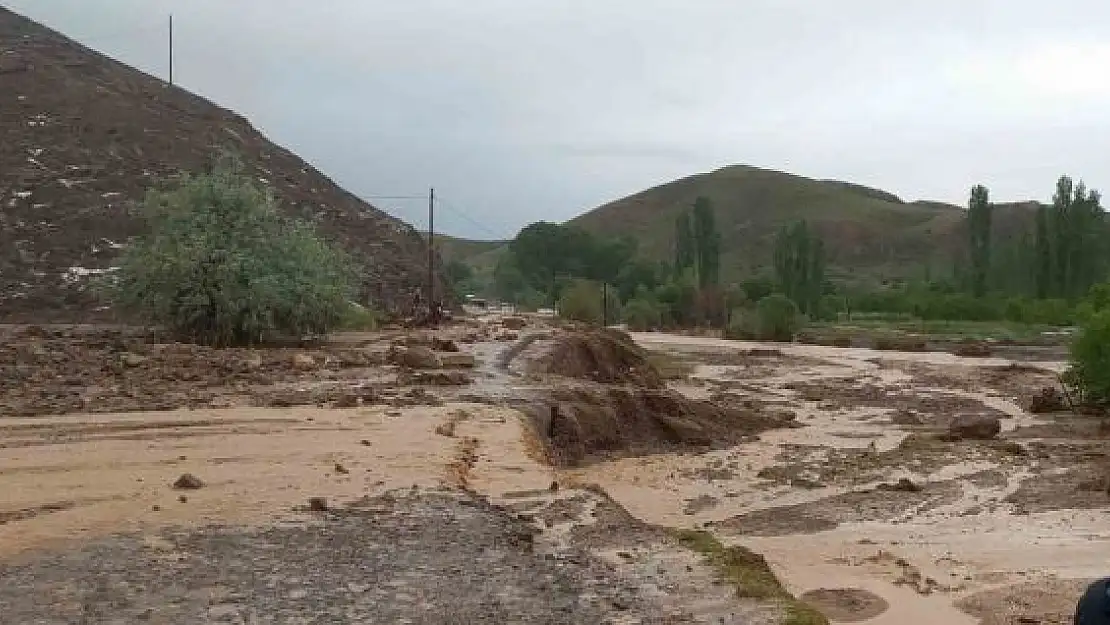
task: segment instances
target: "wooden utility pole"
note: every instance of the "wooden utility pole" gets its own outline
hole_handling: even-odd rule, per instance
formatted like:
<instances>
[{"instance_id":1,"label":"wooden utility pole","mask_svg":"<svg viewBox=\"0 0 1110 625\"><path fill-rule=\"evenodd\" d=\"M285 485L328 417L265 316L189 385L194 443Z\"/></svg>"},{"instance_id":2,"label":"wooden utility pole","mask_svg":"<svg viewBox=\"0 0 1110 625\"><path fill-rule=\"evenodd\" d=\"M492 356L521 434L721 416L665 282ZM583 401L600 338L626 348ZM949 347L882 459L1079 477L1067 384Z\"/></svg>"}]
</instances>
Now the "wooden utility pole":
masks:
<instances>
[{"instance_id":1,"label":"wooden utility pole","mask_svg":"<svg viewBox=\"0 0 1110 625\"><path fill-rule=\"evenodd\" d=\"M431 188L429 193L428 214L428 243L427 241L428 263L427 302L430 315L435 315L435 278L434 247L434 215L435 193L434 188Z\"/></svg>"},{"instance_id":2,"label":"wooden utility pole","mask_svg":"<svg viewBox=\"0 0 1110 625\"><path fill-rule=\"evenodd\" d=\"M169 82L170 86L174 84L174 78L173 74L174 70L174 33L173 16L171 12L169 16L169 28L168 47Z\"/></svg>"}]
</instances>

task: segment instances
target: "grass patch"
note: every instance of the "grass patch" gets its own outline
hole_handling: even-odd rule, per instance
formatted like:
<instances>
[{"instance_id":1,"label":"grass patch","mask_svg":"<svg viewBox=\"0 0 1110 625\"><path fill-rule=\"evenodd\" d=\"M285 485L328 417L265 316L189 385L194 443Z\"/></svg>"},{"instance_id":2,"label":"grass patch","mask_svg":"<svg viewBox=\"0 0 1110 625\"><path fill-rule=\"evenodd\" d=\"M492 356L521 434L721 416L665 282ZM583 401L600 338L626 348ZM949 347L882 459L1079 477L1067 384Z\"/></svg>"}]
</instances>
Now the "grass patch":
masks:
<instances>
[{"instance_id":1,"label":"grass patch","mask_svg":"<svg viewBox=\"0 0 1110 625\"><path fill-rule=\"evenodd\" d=\"M338 324L337 329L343 331L373 331L379 328L383 320L384 316L378 311L372 308L368 308L354 302L350 302L342 315Z\"/></svg>"},{"instance_id":2,"label":"grass patch","mask_svg":"<svg viewBox=\"0 0 1110 625\"><path fill-rule=\"evenodd\" d=\"M738 597L776 601L782 603L787 610L783 625L828 625L827 619L818 611L795 598L783 587L762 556L740 546L725 546L709 532L697 530L673 530L673 535L681 545L704 556L707 563L715 569L723 579L735 585Z\"/></svg>"}]
</instances>

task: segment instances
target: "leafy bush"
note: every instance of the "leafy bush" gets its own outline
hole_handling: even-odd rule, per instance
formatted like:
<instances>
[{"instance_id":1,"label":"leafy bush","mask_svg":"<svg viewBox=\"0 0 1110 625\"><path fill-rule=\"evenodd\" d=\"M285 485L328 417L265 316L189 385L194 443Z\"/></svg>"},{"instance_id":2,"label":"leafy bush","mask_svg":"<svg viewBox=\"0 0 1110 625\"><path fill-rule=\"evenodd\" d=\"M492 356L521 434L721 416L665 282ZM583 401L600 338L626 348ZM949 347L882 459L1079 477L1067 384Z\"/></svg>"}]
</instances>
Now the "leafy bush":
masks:
<instances>
[{"instance_id":1,"label":"leafy bush","mask_svg":"<svg viewBox=\"0 0 1110 625\"><path fill-rule=\"evenodd\" d=\"M1071 367L1066 378L1080 391L1084 402L1103 406L1110 405L1110 309L1092 313L1083 324L1078 335L1071 345Z\"/></svg>"},{"instance_id":2,"label":"leafy bush","mask_svg":"<svg viewBox=\"0 0 1110 625\"><path fill-rule=\"evenodd\" d=\"M762 340L785 341L792 341L801 326L799 312L797 307L792 300L781 294L772 294L760 300L756 308L756 337Z\"/></svg>"},{"instance_id":3,"label":"leafy bush","mask_svg":"<svg viewBox=\"0 0 1110 625\"><path fill-rule=\"evenodd\" d=\"M732 309L724 333L725 338L735 340L751 340L756 338L757 332L754 313L750 309L740 307Z\"/></svg>"},{"instance_id":4,"label":"leafy bush","mask_svg":"<svg viewBox=\"0 0 1110 625\"><path fill-rule=\"evenodd\" d=\"M659 328L662 322L662 316L658 306L653 302L647 299L633 298L626 303L622 310L622 318L631 331L647 331Z\"/></svg>"},{"instance_id":5,"label":"leafy bush","mask_svg":"<svg viewBox=\"0 0 1110 625\"><path fill-rule=\"evenodd\" d=\"M184 178L176 188L149 193L142 207L148 232L127 247L109 290L117 307L184 339L211 345L249 344L328 331L348 315L354 275L346 255L324 242L306 222L288 219L279 215L273 196L255 184L236 164L224 161L210 174Z\"/></svg>"},{"instance_id":6,"label":"leafy bush","mask_svg":"<svg viewBox=\"0 0 1110 625\"><path fill-rule=\"evenodd\" d=\"M603 312L602 289L598 283L588 280L577 279L572 281L562 292L560 300L559 313L561 317L572 320L598 324L602 322Z\"/></svg>"}]
</instances>

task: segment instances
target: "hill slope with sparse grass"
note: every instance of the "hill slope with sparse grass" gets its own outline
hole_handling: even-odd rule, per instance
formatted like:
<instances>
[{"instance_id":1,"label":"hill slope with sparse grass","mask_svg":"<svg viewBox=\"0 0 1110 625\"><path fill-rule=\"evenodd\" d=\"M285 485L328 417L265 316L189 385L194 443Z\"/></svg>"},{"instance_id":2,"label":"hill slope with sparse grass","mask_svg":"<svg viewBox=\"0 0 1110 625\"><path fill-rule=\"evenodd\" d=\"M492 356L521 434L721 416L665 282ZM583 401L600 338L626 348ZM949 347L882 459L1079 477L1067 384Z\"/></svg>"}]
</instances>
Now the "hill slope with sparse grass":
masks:
<instances>
[{"instance_id":1,"label":"hill slope with sparse grass","mask_svg":"<svg viewBox=\"0 0 1110 625\"><path fill-rule=\"evenodd\" d=\"M573 219L570 223L594 233L615 236L629 234L638 238L642 255L667 261L672 257L674 225L678 214L692 206L698 195L711 199L722 239L722 268L725 281L756 273L769 273L775 236L782 226L803 218L813 225L825 241L832 276L848 281L922 277L927 270L947 273L965 245L964 208L939 202L905 202L891 193L841 181L817 180L771 170L738 165L673 181L609 203ZM998 228L1003 237L1013 231L1014 224L1032 217L1031 204L1001 204L998 211Z\"/></svg>"},{"instance_id":2,"label":"hill slope with sparse grass","mask_svg":"<svg viewBox=\"0 0 1110 625\"><path fill-rule=\"evenodd\" d=\"M204 171L222 151L236 153L250 174L272 189L285 213L313 221L324 236L342 245L359 265L362 298L385 310L405 312L426 279L427 258L425 241L413 228L355 197L293 153L269 141L242 116L85 47L59 33L0 7L0 320L81 322L113 318L90 289L90 278L112 266L122 246L141 229L134 208L148 190L186 172Z\"/></svg>"}]
</instances>

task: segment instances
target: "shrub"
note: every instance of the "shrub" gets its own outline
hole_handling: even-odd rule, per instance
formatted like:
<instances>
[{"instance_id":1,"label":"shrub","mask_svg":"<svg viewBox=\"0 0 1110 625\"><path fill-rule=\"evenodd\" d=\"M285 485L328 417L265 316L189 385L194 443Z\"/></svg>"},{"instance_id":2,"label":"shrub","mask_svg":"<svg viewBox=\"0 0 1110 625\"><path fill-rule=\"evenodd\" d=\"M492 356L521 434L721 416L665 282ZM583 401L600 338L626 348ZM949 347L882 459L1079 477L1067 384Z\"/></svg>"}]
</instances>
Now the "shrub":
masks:
<instances>
[{"instance_id":1,"label":"shrub","mask_svg":"<svg viewBox=\"0 0 1110 625\"><path fill-rule=\"evenodd\" d=\"M1081 394L1084 402L1103 406L1110 405L1110 309L1094 313L1085 320L1071 346L1071 367L1067 376L1069 382L1074 385Z\"/></svg>"},{"instance_id":2,"label":"shrub","mask_svg":"<svg viewBox=\"0 0 1110 625\"><path fill-rule=\"evenodd\" d=\"M735 340L751 340L756 338L757 332L754 312L746 308L741 307L732 309L724 333L725 338Z\"/></svg>"},{"instance_id":3,"label":"shrub","mask_svg":"<svg viewBox=\"0 0 1110 625\"><path fill-rule=\"evenodd\" d=\"M306 222L284 218L278 213L274 197L241 172L238 164L224 160L211 174L184 178L175 188L149 192L141 208L148 232L130 244L108 290L117 307L186 340L213 345L249 344L328 331L349 314L354 275L346 255L324 242Z\"/></svg>"},{"instance_id":4,"label":"shrub","mask_svg":"<svg viewBox=\"0 0 1110 625\"><path fill-rule=\"evenodd\" d=\"M785 341L792 341L801 326L798 309L792 300L781 294L772 294L760 300L756 308L756 337L762 340Z\"/></svg>"},{"instance_id":5,"label":"shrub","mask_svg":"<svg viewBox=\"0 0 1110 625\"><path fill-rule=\"evenodd\" d=\"M562 318L596 324L601 324L603 315L602 289L596 282L582 279L575 279L563 290L560 300L559 313Z\"/></svg>"},{"instance_id":6,"label":"shrub","mask_svg":"<svg viewBox=\"0 0 1110 625\"><path fill-rule=\"evenodd\" d=\"M660 327L662 322L662 315L657 305L648 299L633 298L626 303L622 310L622 318L627 325L629 330L642 332L656 329Z\"/></svg>"}]
</instances>

